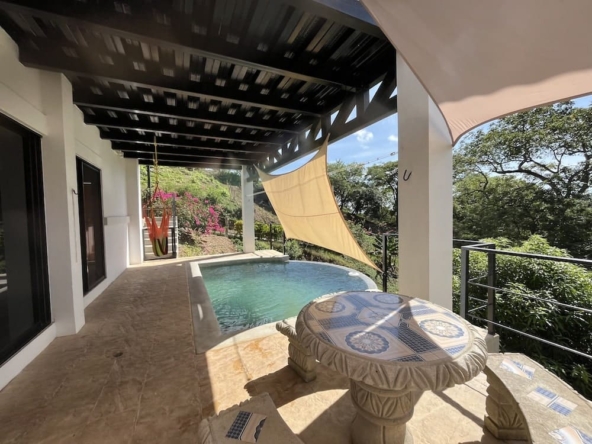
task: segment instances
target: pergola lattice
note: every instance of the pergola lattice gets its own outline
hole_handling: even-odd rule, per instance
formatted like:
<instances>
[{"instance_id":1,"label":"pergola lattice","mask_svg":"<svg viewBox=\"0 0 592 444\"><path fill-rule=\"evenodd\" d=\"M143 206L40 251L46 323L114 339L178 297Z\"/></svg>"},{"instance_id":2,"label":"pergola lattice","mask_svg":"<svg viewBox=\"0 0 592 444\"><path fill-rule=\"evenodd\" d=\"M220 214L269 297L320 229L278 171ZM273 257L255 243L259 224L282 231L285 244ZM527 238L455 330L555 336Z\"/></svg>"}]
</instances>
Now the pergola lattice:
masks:
<instances>
[{"instance_id":1,"label":"pergola lattice","mask_svg":"<svg viewBox=\"0 0 592 444\"><path fill-rule=\"evenodd\" d=\"M365 15L355 1L346 13L315 0L51 0L0 1L0 23L18 44L21 62L27 66L64 73L72 83L75 104L83 111L86 123L98 126L101 135L126 157L139 159L140 164L152 164L156 134L160 165L213 168L238 168L242 165L257 165L269 172L320 147L326 136L334 142L397 111L395 59L395 50L382 33ZM371 101L369 90L381 83Z\"/></svg>"}]
</instances>

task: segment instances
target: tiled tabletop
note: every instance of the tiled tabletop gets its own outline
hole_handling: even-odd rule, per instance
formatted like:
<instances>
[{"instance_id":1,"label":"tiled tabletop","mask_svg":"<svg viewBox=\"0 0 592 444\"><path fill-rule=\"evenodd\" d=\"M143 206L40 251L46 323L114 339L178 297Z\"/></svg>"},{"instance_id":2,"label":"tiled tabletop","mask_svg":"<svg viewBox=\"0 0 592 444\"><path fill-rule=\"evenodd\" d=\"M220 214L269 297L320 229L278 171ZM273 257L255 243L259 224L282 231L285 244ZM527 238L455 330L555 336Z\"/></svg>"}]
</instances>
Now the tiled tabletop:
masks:
<instances>
[{"instance_id":1,"label":"tiled tabletop","mask_svg":"<svg viewBox=\"0 0 592 444\"><path fill-rule=\"evenodd\" d=\"M464 352L471 344L472 337L461 318L444 308L426 301L388 293L372 292L347 292L311 304L304 309L304 319L310 330L324 342L350 353L381 360L403 362L421 362L445 359L453 360Z\"/></svg>"}]
</instances>

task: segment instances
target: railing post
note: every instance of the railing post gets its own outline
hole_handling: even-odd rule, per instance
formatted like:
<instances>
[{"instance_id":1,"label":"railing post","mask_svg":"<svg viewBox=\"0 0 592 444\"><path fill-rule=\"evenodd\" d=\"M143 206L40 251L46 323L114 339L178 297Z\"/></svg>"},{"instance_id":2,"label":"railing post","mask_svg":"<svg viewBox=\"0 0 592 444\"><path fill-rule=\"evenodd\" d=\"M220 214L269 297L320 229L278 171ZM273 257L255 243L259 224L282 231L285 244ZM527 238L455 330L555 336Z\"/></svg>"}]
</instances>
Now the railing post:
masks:
<instances>
[{"instance_id":1,"label":"railing post","mask_svg":"<svg viewBox=\"0 0 592 444\"><path fill-rule=\"evenodd\" d=\"M496 292L495 288L496 284L496 254L493 252L488 252L488 304L487 315L488 323L488 335L495 335L495 325L490 322L495 322L496 296Z\"/></svg>"},{"instance_id":2,"label":"railing post","mask_svg":"<svg viewBox=\"0 0 592 444\"><path fill-rule=\"evenodd\" d=\"M287 254L286 253L286 240L285 231L283 231L283 255Z\"/></svg>"},{"instance_id":3,"label":"railing post","mask_svg":"<svg viewBox=\"0 0 592 444\"><path fill-rule=\"evenodd\" d=\"M467 318L467 313L469 304L469 300L468 287L470 276L469 272L470 268L470 250L464 247L461 247L461 273L460 306L460 316L465 319Z\"/></svg>"},{"instance_id":4,"label":"railing post","mask_svg":"<svg viewBox=\"0 0 592 444\"><path fill-rule=\"evenodd\" d=\"M172 215L173 215L172 219L173 227L171 228L172 248L173 257L176 258L179 256L177 251L178 241L177 224L178 226L177 219L176 193L173 193L172 210Z\"/></svg>"},{"instance_id":5,"label":"railing post","mask_svg":"<svg viewBox=\"0 0 592 444\"><path fill-rule=\"evenodd\" d=\"M388 286L388 259L387 255L388 251L388 235L383 233L382 238L382 282L383 292L387 292Z\"/></svg>"}]
</instances>

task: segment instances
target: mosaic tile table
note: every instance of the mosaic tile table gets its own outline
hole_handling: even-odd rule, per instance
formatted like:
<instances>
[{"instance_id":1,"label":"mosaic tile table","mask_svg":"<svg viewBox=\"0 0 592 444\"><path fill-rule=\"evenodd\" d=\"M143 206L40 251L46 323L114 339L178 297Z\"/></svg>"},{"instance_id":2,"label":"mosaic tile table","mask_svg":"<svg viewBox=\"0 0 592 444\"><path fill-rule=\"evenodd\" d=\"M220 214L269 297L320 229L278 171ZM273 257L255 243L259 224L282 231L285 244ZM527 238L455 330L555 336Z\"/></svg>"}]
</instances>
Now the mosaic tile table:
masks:
<instances>
[{"instance_id":1,"label":"mosaic tile table","mask_svg":"<svg viewBox=\"0 0 592 444\"><path fill-rule=\"evenodd\" d=\"M426 301L393 294L369 291L365 292L348 292L320 298L310 303L301 310L296 323L297 338L321 363L351 378L350 393L357 412L351 428L353 444L380 444L411 443L413 438L406 430L406 424L412 416L415 405L424 391L439 391L470 380L482 372L487 360L487 349L484 341L474 327L450 311Z\"/></svg>"}]
</instances>

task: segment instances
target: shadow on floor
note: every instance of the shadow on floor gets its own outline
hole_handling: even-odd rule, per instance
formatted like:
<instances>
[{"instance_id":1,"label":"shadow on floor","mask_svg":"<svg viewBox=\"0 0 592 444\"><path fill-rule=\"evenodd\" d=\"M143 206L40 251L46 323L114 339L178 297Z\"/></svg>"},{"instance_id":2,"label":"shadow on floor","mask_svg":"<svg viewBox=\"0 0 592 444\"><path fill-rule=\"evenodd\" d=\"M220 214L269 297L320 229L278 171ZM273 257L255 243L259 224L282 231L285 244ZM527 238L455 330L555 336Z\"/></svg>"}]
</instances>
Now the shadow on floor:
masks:
<instances>
[{"instance_id":1,"label":"shadow on floor","mask_svg":"<svg viewBox=\"0 0 592 444\"><path fill-rule=\"evenodd\" d=\"M286 366L275 372L268 374L256 379L250 381L244 386L251 397L265 392L269 393L275 404L279 408L294 401L299 398L309 396L320 392L332 390L345 390L349 389L349 379L323 366L317 366L317 379L306 384L290 367Z\"/></svg>"},{"instance_id":2,"label":"shadow on floor","mask_svg":"<svg viewBox=\"0 0 592 444\"><path fill-rule=\"evenodd\" d=\"M447 404L454 408L464 416L473 422L481 427L485 426L484 425L484 420L473 413L464 407L459 403L443 392L434 392L434 394Z\"/></svg>"}]
</instances>

